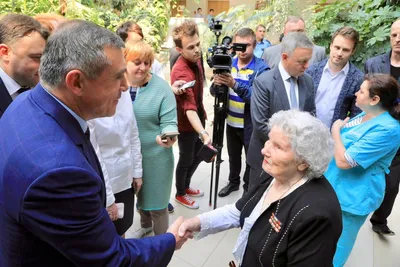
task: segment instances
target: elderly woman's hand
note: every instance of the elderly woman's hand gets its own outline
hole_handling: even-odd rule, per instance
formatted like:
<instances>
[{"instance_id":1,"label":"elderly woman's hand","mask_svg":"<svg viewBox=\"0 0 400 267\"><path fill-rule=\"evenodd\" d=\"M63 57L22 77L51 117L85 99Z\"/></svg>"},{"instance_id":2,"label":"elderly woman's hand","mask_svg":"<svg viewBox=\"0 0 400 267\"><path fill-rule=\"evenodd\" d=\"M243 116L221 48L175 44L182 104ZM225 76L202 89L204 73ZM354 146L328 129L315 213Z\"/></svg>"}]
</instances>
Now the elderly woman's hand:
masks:
<instances>
[{"instance_id":1,"label":"elderly woman's hand","mask_svg":"<svg viewBox=\"0 0 400 267\"><path fill-rule=\"evenodd\" d=\"M161 136L159 135L157 135L156 140L157 144L165 148L169 148L173 146L172 145L176 142L177 138L176 137L170 138L172 137L166 137L166 139L161 139Z\"/></svg>"},{"instance_id":2,"label":"elderly woman's hand","mask_svg":"<svg viewBox=\"0 0 400 267\"><path fill-rule=\"evenodd\" d=\"M180 237L183 237L189 233L198 232L201 230L201 222L199 218L198 217L194 217L190 219L187 219L180 225L178 233Z\"/></svg>"},{"instance_id":3,"label":"elderly woman's hand","mask_svg":"<svg viewBox=\"0 0 400 267\"><path fill-rule=\"evenodd\" d=\"M182 80L178 80L174 82L171 87L172 87L172 91L173 91L175 95L180 95L184 93L185 93L185 92L184 88L183 90L179 89L182 85L186 83L187 82Z\"/></svg>"},{"instance_id":4,"label":"elderly woman's hand","mask_svg":"<svg viewBox=\"0 0 400 267\"><path fill-rule=\"evenodd\" d=\"M336 120L332 126L332 133L335 133L340 132L341 129L346 125L350 118L348 116L345 120L341 120L341 119Z\"/></svg>"}]
</instances>

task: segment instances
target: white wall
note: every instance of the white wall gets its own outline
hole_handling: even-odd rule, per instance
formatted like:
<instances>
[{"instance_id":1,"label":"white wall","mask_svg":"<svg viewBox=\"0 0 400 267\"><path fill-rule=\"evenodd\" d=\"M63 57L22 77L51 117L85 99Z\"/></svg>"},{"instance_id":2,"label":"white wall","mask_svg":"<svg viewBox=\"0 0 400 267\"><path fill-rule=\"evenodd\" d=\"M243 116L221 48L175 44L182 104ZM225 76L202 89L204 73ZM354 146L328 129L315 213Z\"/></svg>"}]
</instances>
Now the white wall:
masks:
<instances>
[{"instance_id":1,"label":"white wall","mask_svg":"<svg viewBox=\"0 0 400 267\"><path fill-rule=\"evenodd\" d=\"M256 0L229 0L230 4L230 7L233 7L239 5L243 5L243 4L251 6L253 8L257 7L256 6Z\"/></svg>"},{"instance_id":2,"label":"white wall","mask_svg":"<svg viewBox=\"0 0 400 267\"><path fill-rule=\"evenodd\" d=\"M193 11L197 11L197 8L202 8L202 13L204 17L206 17L208 13L208 1L206 0L200 0L199 3L198 3L193 0L186 0L186 7L189 11L190 13L190 17L193 17L194 15Z\"/></svg>"}]
</instances>

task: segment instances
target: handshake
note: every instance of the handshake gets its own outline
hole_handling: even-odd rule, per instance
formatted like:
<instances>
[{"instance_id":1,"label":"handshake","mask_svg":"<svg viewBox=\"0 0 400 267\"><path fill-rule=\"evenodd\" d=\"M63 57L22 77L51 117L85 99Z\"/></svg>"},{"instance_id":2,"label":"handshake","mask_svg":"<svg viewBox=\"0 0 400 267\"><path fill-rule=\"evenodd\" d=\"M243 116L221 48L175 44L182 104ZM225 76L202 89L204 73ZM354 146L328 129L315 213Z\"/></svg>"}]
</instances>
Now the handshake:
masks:
<instances>
[{"instance_id":1,"label":"handshake","mask_svg":"<svg viewBox=\"0 0 400 267\"><path fill-rule=\"evenodd\" d=\"M194 235L194 232L199 232L201 229L201 223L199 218L198 217L194 217L190 219L186 219L186 220L181 216L168 228L167 233L170 233L174 235L176 241L176 245L175 250L177 250L181 248L185 242L189 239L193 239Z\"/></svg>"}]
</instances>

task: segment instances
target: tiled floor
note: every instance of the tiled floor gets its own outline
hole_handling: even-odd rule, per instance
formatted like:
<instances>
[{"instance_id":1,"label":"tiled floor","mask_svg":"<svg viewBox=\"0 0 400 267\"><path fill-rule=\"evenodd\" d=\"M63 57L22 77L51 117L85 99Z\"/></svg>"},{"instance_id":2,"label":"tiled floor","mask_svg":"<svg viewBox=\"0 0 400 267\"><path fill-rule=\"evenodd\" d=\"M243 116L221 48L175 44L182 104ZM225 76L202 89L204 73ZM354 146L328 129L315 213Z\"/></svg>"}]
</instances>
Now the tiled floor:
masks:
<instances>
[{"instance_id":1,"label":"tiled floor","mask_svg":"<svg viewBox=\"0 0 400 267\"><path fill-rule=\"evenodd\" d=\"M393 237L383 238L377 235L371 230L370 223L367 221L360 231L357 241L346 267L400 267L400 201L397 201L392 214L389 218L389 227L399 235ZM207 237L198 241L191 240L186 243L183 248L175 253L169 265L172 267L215 267L228 266L228 262L233 260L232 251L239 233L240 229L231 229L231 230ZM206 196L196 199L200 206L200 210L190 210L176 203L173 199L175 193L175 189L173 185L171 197L171 202L175 207L175 212L170 215L170 224L179 216L190 218L204 212L211 210L208 204L209 198L209 193L211 166L210 164L202 163L194 175L192 182L193 187L204 190ZM228 157L224 149L222 157L225 161L221 165L220 184L220 188L226 184L229 168ZM219 198L217 203L219 207L234 202L239 199L242 193L241 189L224 198ZM135 213L134 225L128 230L127 237L129 238L134 230L139 228L139 214ZM175 158L178 159L177 148L175 145L174 150Z\"/></svg>"}]
</instances>

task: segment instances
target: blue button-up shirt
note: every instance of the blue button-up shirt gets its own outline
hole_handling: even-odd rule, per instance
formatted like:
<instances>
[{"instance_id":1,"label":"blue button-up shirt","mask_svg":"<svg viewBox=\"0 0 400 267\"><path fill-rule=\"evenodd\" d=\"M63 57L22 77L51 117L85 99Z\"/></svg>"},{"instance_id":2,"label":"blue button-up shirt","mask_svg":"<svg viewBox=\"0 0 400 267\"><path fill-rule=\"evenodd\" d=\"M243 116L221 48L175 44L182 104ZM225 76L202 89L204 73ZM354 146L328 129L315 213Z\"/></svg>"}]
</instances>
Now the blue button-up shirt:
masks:
<instances>
[{"instance_id":1,"label":"blue button-up shirt","mask_svg":"<svg viewBox=\"0 0 400 267\"><path fill-rule=\"evenodd\" d=\"M324 68L319 85L317 89L316 96L316 114L318 119L319 119L329 128L331 127L333 115L338 98L344 82L349 71L349 64L348 62L342 70L335 74L332 73L329 67L329 59Z\"/></svg>"},{"instance_id":2,"label":"blue button-up shirt","mask_svg":"<svg viewBox=\"0 0 400 267\"><path fill-rule=\"evenodd\" d=\"M268 40L264 40L260 42L257 42L254 52L254 55L259 58L261 58L263 54L265 48L270 47L271 45L271 44Z\"/></svg>"}]
</instances>

